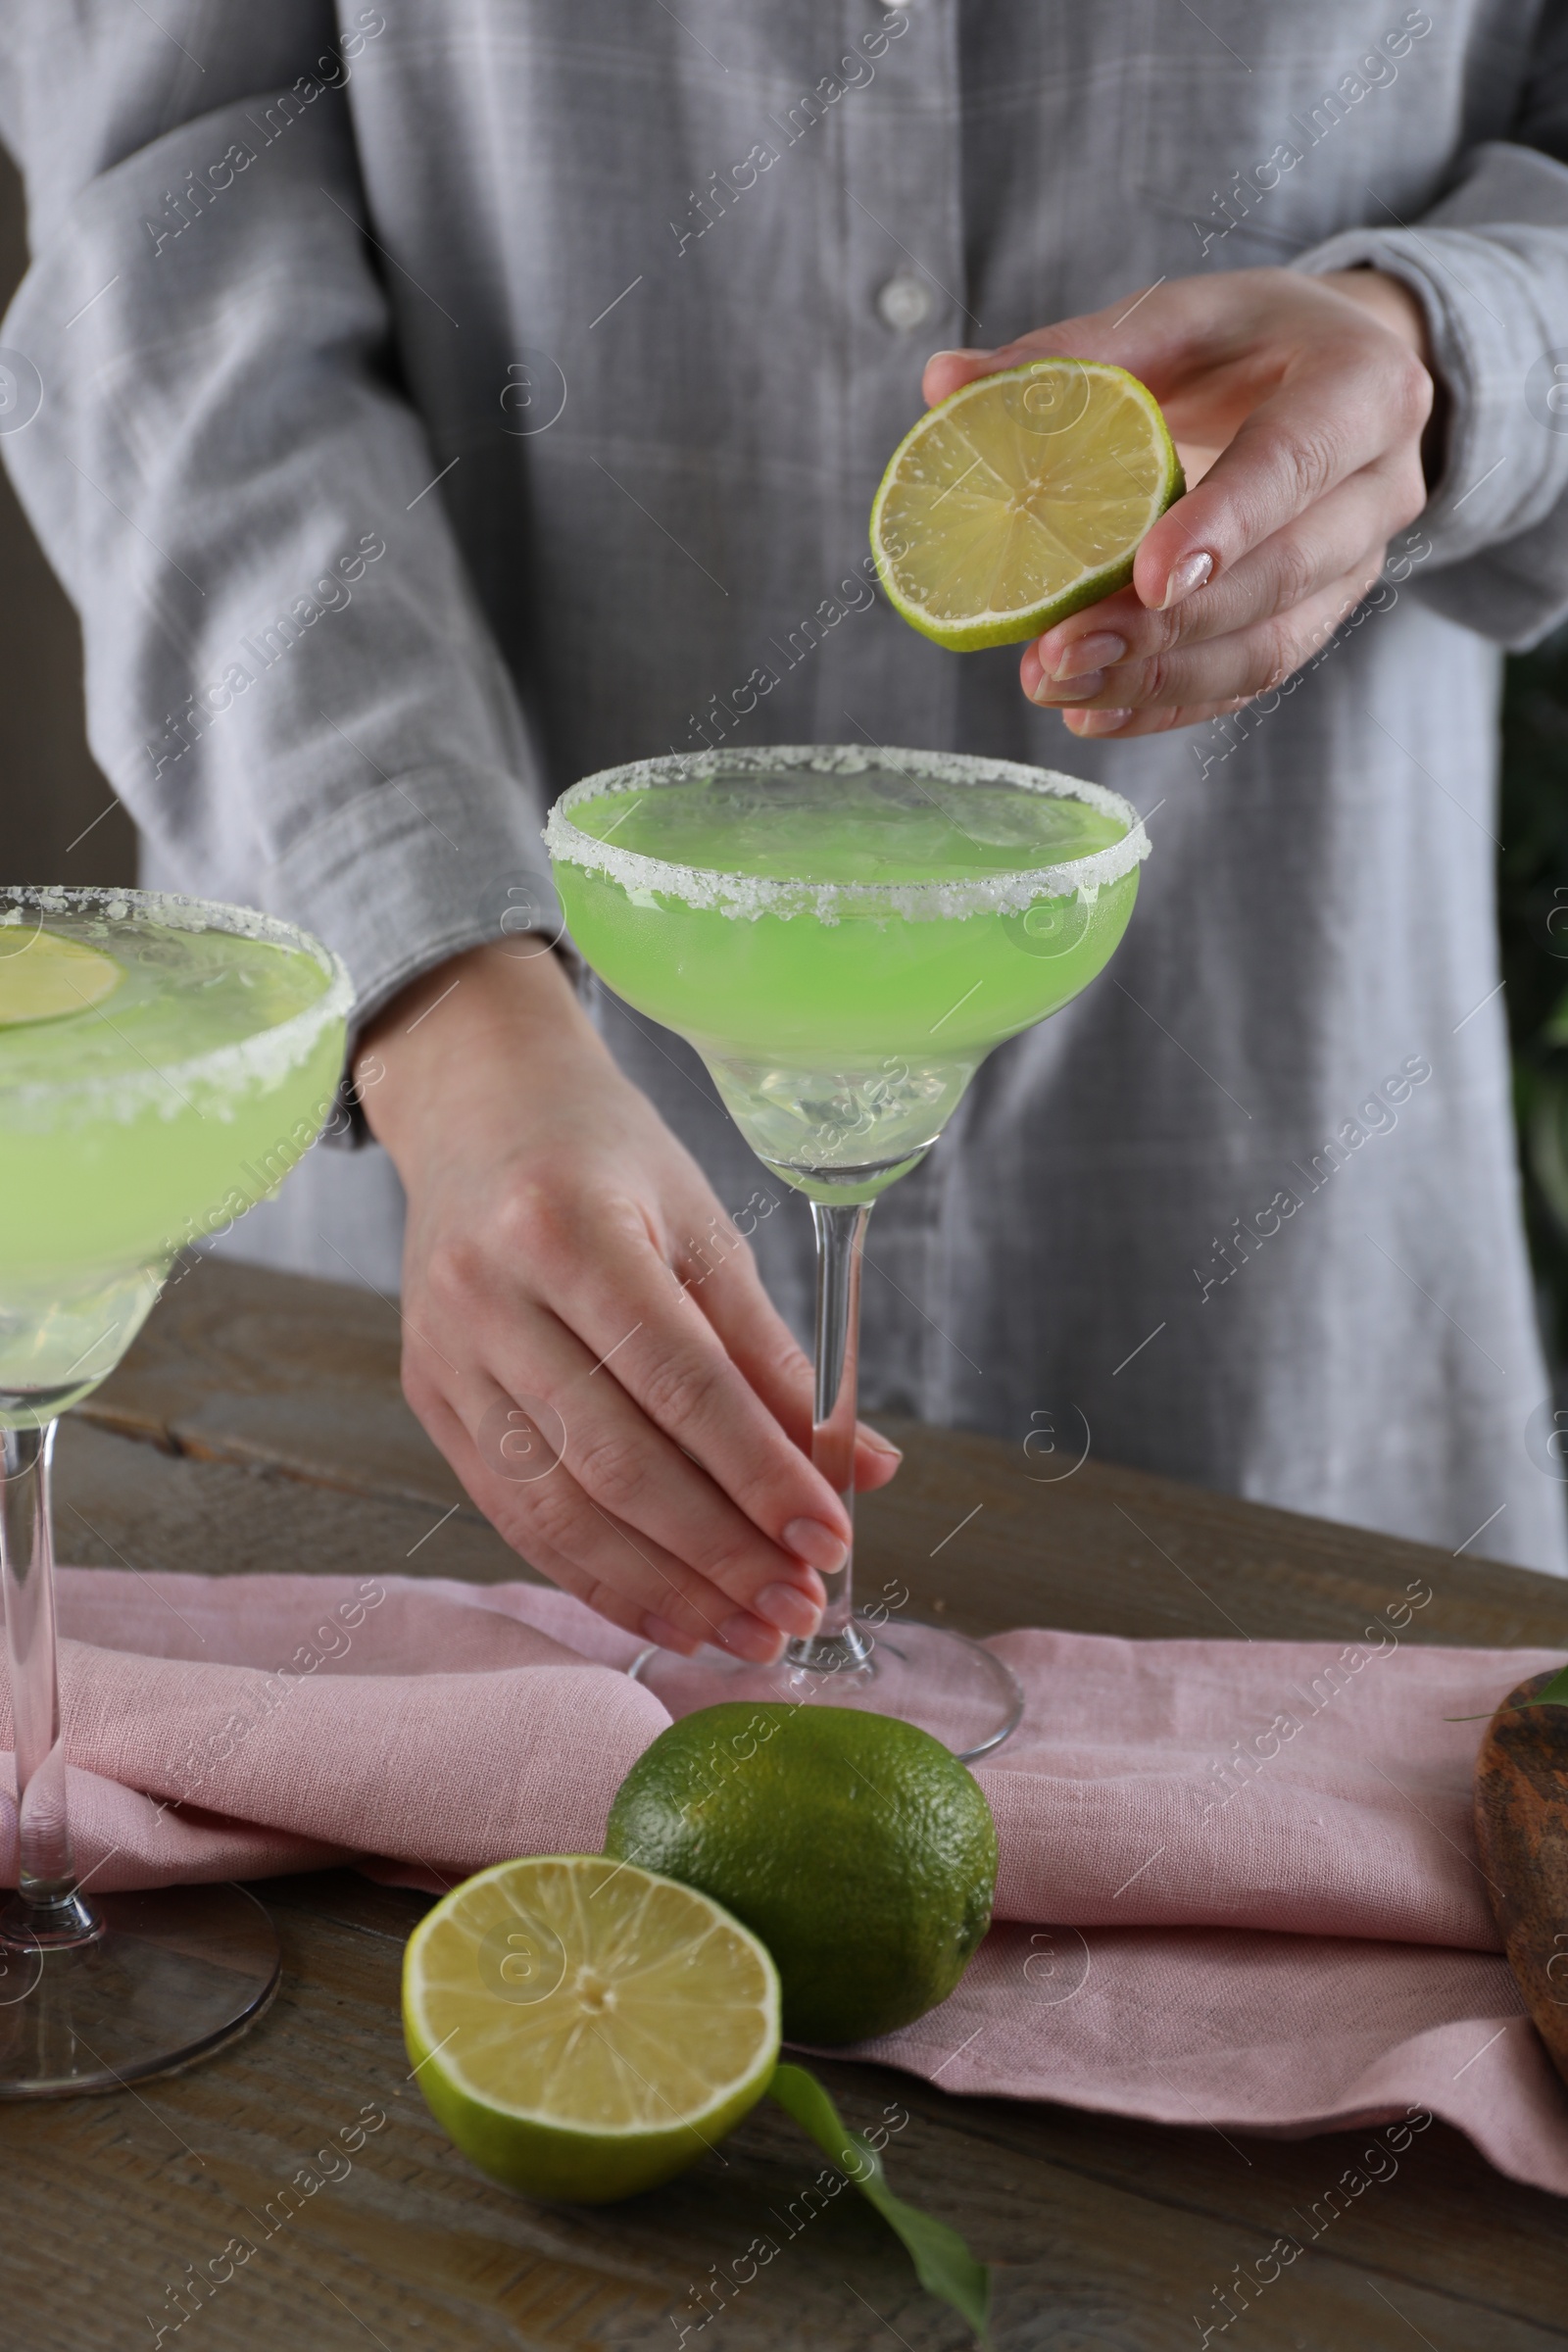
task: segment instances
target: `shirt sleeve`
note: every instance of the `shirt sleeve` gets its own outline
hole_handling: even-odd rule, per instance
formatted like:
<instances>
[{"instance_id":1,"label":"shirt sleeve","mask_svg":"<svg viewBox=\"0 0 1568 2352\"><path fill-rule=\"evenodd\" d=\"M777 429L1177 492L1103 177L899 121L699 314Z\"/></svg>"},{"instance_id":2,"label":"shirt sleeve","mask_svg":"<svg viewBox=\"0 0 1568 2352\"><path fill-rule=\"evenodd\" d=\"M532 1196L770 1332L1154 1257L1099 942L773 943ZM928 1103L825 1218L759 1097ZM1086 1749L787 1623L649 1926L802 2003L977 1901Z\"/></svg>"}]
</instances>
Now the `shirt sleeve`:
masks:
<instances>
[{"instance_id":1,"label":"shirt sleeve","mask_svg":"<svg viewBox=\"0 0 1568 2352\"><path fill-rule=\"evenodd\" d=\"M1568 612L1568 10L1550 5L1512 140L1488 142L1471 151L1454 185L1415 223L1396 219L1339 234L1297 259L1294 266L1314 274L1368 264L1403 281L1424 304L1434 361L1450 400L1446 466L1419 525L1433 549L1406 588L1442 613L1510 648L1527 648Z\"/></svg>"},{"instance_id":2,"label":"shirt sleeve","mask_svg":"<svg viewBox=\"0 0 1568 2352\"><path fill-rule=\"evenodd\" d=\"M434 446L399 383L382 260L364 213L348 86L385 24L377 12L294 0L221 9L163 0L156 17L116 0L76 0L66 36L53 0L12 0L0 52L0 128L25 174L31 264L0 333L0 443L23 504L83 621L89 737L95 756L170 873L193 893L264 906L321 936L347 960L362 1022L419 970L500 932L560 927L543 847L541 763L461 561L438 482L459 453Z\"/></svg>"}]
</instances>

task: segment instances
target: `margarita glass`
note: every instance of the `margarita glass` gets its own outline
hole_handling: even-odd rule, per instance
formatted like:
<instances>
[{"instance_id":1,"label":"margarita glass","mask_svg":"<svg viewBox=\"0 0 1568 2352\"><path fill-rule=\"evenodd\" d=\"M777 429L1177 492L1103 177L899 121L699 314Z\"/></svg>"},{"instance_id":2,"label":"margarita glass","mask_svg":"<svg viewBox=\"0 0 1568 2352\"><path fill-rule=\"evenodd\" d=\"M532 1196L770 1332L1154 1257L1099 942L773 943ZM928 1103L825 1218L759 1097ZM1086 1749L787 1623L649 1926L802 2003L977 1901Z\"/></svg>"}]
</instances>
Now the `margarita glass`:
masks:
<instances>
[{"instance_id":1,"label":"margarita glass","mask_svg":"<svg viewBox=\"0 0 1568 2352\"><path fill-rule=\"evenodd\" d=\"M93 1895L77 1876L72 1847L57 1675L49 1475L58 1414L92 1392L125 1353L181 1248L208 1238L273 1189L318 1134L338 1084L352 986L340 961L301 932L256 912L128 890L0 889L0 1556L14 1729L19 1888L0 1913L0 2098L100 2090L190 2058L225 2039L263 2007L278 1980L277 1939L260 1904L233 1886Z\"/></svg>"},{"instance_id":2,"label":"margarita glass","mask_svg":"<svg viewBox=\"0 0 1568 2352\"><path fill-rule=\"evenodd\" d=\"M1066 1004L1102 969L1128 922L1148 843L1135 809L1109 790L1016 763L921 752L772 747L658 759L587 777L555 804L546 834L572 941L605 982L638 1010L684 1036L701 1054L742 1135L765 1164L809 1200L818 1250L812 1459L852 1511L860 1256L874 1199L929 1151L988 1053ZM1013 1678L992 1653L953 1633L903 1619L879 1626L854 1613L851 1564L826 1581L829 1602L817 1636L791 1642L775 1668L649 1649L633 1667L676 1716L726 1697L822 1699L914 1720L966 1758L988 1751L1013 1728L1022 1703Z\"/></svg>"}]
</instances>

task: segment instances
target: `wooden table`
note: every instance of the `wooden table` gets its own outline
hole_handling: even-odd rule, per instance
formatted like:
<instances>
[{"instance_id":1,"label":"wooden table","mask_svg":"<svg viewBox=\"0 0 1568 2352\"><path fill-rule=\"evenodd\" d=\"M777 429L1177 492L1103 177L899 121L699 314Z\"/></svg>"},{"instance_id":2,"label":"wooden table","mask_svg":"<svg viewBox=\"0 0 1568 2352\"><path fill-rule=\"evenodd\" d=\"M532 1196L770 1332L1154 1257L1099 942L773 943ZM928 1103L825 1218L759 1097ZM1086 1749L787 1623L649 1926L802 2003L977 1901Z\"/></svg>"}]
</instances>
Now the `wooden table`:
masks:
<instances>
[{"instance_id":1,"label":"wooden table","mask_svg":"<svg viewBox=\"0 0 1568 2352\"><path fill-rule=\"evenodd\" d=\"M286 1948L284 1988L260 2026L223 2055L138 2092L0 2111L0 2352L132 2352L174 2311L167 2290L201 2268L335 2134L369 2106L389 2121L168 2344L243 2352L461 2352L482 2347L677 2347L679 2339L743 2352L905 2345L911 2352L957 2352L964 2326L921 2294L899 2245L852 2195L827 2208L699 2337L697 2289L799 2196L820 2160L768 2102L682 2181L622 2208L537 2207L490 2185L442 2138L411 2082L397 2018L401 1949L422 1901L336 1872L261 1885ZM58 1515L65 1557L142 1570L409 1572L499 1582L520 1566L469 1504L400 1400L396 1309L366 1293L210 1263L175 1284L124 1366L62 1435ZM1028 1622L1123 1635L1355 1638L1369 1612L1423 1575L1437 1592L1407 1640L1568 1646L1568 1588L1522 1572L1218 1497L1091 1461L1067 1481L1036 1484L1020 1445L908 1428L905 1471L862 1514L865 1580L905 1579L919 1605L973 1633ZM1155 2127L1045 2106L956 2097L894 2072L839 2062L820 2068L851 2123L867 2124L895 2097L911 2117L893 2144L895 2185L956 2225L997 2268L1000 2352L1187 2352L1218 2282L1264 2252L1349 2164L1364 2134L1283 2142ZM1352 2205L1230 2332L1243 2351L1515 2352L1568 2341L1568 2208L1505 2180L1441 2125L1417 2140L1396 2180Z\"/></svg>"}]
</instances>

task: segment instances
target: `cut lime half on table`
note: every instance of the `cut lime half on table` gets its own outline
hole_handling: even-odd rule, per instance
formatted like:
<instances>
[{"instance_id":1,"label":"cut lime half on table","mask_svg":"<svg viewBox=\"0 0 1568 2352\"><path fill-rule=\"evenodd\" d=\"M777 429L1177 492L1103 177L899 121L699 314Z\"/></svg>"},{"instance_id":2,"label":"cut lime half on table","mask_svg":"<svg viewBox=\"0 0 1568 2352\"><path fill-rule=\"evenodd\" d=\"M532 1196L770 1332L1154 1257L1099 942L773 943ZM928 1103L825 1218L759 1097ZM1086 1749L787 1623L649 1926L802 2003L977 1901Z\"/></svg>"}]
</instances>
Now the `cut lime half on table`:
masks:
<instances>
[{"instance_id":1,"label":"cut lime half on table","mask_svg":"<svg viewBox=\"0 0 1568 2352\"><path fill-rule=\"evenodd\" d=\"M1128 584L1142 538L1187 487L1180 462L1154 396L1136 377L1110 365L1054 357L977 379L927 412L896 449L872 505L871 546L884 588L904 620L944 647L962 652L1022 641Z\"/></svg>"},{"instance_id":2,"label":"cut lime half on table","mask_svg":"<svg viewBox=\"0 0 1568 2352\"><path fill-rule=\"evenodd\" d=\"M779 2054L780 2000L778 1975L763 1944L708 1896L639 1867L601 1856L561 1856L509 1861L478 1873L434 1905L410 1937L404 1965L404 2031L416 2081L436 2120L479 2169L514 2188L538 2198L608 2203L669 2180L721 2139L765 2091Z\"/></svg>"}]
</instances>

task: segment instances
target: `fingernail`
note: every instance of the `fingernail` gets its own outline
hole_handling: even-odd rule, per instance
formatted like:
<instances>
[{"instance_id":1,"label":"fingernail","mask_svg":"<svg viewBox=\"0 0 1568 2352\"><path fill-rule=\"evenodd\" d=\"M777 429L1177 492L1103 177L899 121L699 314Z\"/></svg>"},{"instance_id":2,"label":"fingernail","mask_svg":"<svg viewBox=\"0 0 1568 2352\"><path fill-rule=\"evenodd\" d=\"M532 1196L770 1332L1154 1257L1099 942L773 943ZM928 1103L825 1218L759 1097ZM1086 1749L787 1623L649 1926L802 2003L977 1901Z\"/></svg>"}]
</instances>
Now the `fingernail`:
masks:
<instances>
[{"instance_id":1,"label":"fingernail","mask_svg":"<svg viewBox=\"0 0 1568 2352\"><path fill-rule=\"evenodd\" d=\"M694 1638L682 1632L656 1614L646 1613L641 1621L641 1630L644 1638L660 1646L687 1656L693 1655L700 1644Z\"/></svg>"},{"instance_id":2,"label":"fingernail","mask_svg":"<svg viewBox=\"0 0 1568 2352\"><path fill-rule=\"evenodd\" d=\"M1199 551L1182 559L1170 571L1161 609L1168 610L1180 603L1207 582L1215 569L1213 557L1205 551Z\"/></svg>"},{"instance_id":3,"label":"fingernail","mask_svg":"<svg viewBox=\"0 0 1568 2352\"><path fill-rule=\"evenodd\" d=\"M792 1521L782 1531L781 1543L785 1548L824 1574L835 1574L844 1567L849 1557L849 1549L834 1531L821 1522L803 1517Z\"/></svg>"},{"instance_id":4,"label":"fingernail","mask_svg":"<svg viewBox=\"0 0 1568 2352\"><path fill-rule=\"evenodd\" d=\"M717 1630L717 1639L722 1646L748 1661L762 1664L772 1663L781 1653L784 1645L784 1635L762 1624L752 1614L741 1610L723 1622Z\"/></svg>"},{"instance_id":5,"label":"fingernail","mask_svg":"<svg viewBox=\"0 0 1568 2352\"><path fill-rule=\"evenodd\" d=\"M975 348L959 348L939 351L931 355L927 363L928 366L942 359L949 358L963 361L993 357L992 351Z\"/></svg>"},{"instance_id":6,"label":"fingernail","mask_svg":"<svg viewBox=\"0 0 1568 2352\"><path fill-rule=\"evenodd\" d=\"M793 1637L803 1637L815 1633L823 1610L799 1587L782 1582L775 1582L762 1589L754 1598L753 1613L780 1631Z\"/></svg>"},{"instance_id":7,"label":"fingernail","mask_svg":"<svg viewBox=\"0 0 1568 2352\"><path fill-rule=\"evenodd\" d=\"M1097 671L1121 661L1128 653L1128 643L1121 635L1111 632L1093 632L1068 644L1051 673L1057 682L1080 678L1092 671Z\"/></svg>"},{"instance_id":8,"label":"fingernail","mask_svg":"<svg viewBox=\"0 0 1568 2352\"><path fill-rule=\"evenodd\" d=\"M891 1456L903 1460L903 1450L884 1436L867 1425L859 1424L858 1428L858 1442L873 1451Z\"/></svg>"},{"instance_id":9,"label":"fingernail","mask_svg":"<svg viewBox=\"0 0 1568 2352\"><path fill-rule=\"evenodd\" d=\"M1096 669L1060 685L1043 673L1032 696L1038 705L1051 708L1091 698L1104 689L1104 672Z\"/></svg>"},{"instance_id":10,"label":"fingernail","mask_svg":"<svg viewBox=\"0 0 1568 2352\"><path fill-rule=\"evenodd\" d=\"M1074 710L1063 713L1065 719L1076 722L1072 731L1083 737L1095 737L1112 734L1128 722L1133 714L1132 709L1103 709L1092 710Z\"/></svg>"}]
</instances>

